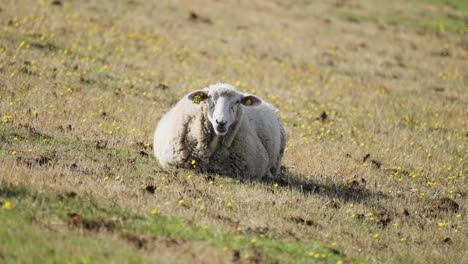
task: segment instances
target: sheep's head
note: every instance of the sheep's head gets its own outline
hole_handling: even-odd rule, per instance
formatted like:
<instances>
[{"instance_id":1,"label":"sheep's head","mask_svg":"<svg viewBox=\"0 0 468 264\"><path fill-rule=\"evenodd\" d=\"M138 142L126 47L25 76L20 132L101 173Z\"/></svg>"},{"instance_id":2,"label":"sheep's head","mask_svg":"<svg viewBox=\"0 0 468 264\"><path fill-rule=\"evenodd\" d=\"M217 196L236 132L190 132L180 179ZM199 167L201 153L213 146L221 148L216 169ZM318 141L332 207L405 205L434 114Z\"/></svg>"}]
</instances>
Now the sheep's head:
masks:
<instances>
[{"instance_id":1,"label":"sheep's head","mask_svg":"<svg viewBox=\"0 0 468 264\"><path fill-rule=\"evenodd\" d=\"M257 106L262 103L261 99L253 95L239 93L233 86L226 84L216 84L210 86L207 88L193 92L188 95L188 99L197 104L206 100L208 101L208 118L213 127L214 130L217 135L225 135L229 130L230 126L236 122L241 117L242 111L242 106L249 107Z\"/></svg>"}]
</instances>

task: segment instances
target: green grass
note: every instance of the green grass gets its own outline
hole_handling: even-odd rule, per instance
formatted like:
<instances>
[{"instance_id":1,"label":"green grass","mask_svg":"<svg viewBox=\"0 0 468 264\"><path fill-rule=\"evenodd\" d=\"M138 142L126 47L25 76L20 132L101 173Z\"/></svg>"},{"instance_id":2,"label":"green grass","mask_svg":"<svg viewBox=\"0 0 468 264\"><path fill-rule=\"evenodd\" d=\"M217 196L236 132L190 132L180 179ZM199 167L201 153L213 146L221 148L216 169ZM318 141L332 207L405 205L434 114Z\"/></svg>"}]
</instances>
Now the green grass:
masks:
<instances>
[{"instance_id":1,"label":"green grass","mask_svg":"<svg viewBox=\"0 0 468 264\"><path fill-rule=\"evenodd\" d=\"M422 2L425 2L435 4L448 6L452 8L457 10L468 11L468 2L466 1L460 0L462 1L454 0L422 0Z\"/></svg>"},{"instance_id":2,"label":"green grass","mask_svg":"<svg viewBox=\"0 0 468 264\"><path fill-rule=\"evenodd\" d=\"M129 246L117 241L113 241L108 239L95 237L65 234L39 227L26 221L23 216L8 212L1 214L2 220L2 224L0 228L0 242L3 244L0 248L2 256L2 263L93 263L106 261L110 261L132 263L141 263L142 259L141 254L133 249Z\"/></svg>"},{"instance_id":3,"label":"green grass","mask_svg":"<svg viewBox=\"0 0 468 264\"><path fill-rule=\"evenodd\" d=\"M0 236L2 259L8 263L36 261L45 262L67 262L76 263L115 262L141 263L144 259L130 243L126 244L114 238L119 236L124 237L130 234L141 239L162 238L174 239L180 243L203 241L210 241L211 246L218 247L222 245L231 250L239 251L241 255L246 256L260 253L266 255L265 261L279 260L294 263L310 262L310 257L307 252L313 252L321 255L317 258L327 263L333 263L346 257L349 261L353 259L338 252L334 252L312 241L307 244L277 240L273 238L262 238L245 234L225 233L207 229L198 225L184 223L174 218L150 214L142 215L116 207L100 207L83 199L48 193L31 193L24 187L14 187L3 184L0 190L0 200L2 204L8 201L12 204L12 208L0 210L0 215L4 221L0 227ZM81 221L93 221L98 226L88 230L85 224L76 226L67 224L67 218L69 214L78 214ZM71 233L67 232L67 228L74 228ZM107 227L107 223L112 223L111 228ZM34 249L40 245L39 250Z\"/></svg>"},{"instance_id":4,"label":"green grass","mask_svg":"<svg viewBox=\"0 0 468 264\"><path fill-rule=\"evenodd\" d=\"M381 9L378 3L366 5L360 8L345 8L336 10L334 14L338 17L347 21L355 23L368 23L379 24L383 26L389 25L404 29L418 29L430 32L443 32L448 31L464 35L468 27L468 16L466 12L468 9L468 5L466 1L426 1L436 5L429 9L421 9L422 5L410 2L400 8L396 6L389 9ZM439 12L434 9L438 9L438 5L445 5L453 8L453 12L449 11Z\"/></svg>"},{"instance_id":5,"label":"green grass","mask_svg":"<svg viewBox=\"0 0 468 264\"><path fill-rule=\"evenodd\" d=\"M32 197L25 188L1 186L0 193L0 199L3 203L9 200L13 205L12 209L1 209L0 214L2 221L0 228L0 257L3 263L93 263L107 261L133 263L141 263L142 257L140 253L130 246L117 240L108 238L112 236L88 236L75 232L69 232L64 228L64 224L60 219L64 211L71 210L70 206L64 201L42 197ZM53 203L53 207L47 207Z\"/></svg>"}]
</instances>

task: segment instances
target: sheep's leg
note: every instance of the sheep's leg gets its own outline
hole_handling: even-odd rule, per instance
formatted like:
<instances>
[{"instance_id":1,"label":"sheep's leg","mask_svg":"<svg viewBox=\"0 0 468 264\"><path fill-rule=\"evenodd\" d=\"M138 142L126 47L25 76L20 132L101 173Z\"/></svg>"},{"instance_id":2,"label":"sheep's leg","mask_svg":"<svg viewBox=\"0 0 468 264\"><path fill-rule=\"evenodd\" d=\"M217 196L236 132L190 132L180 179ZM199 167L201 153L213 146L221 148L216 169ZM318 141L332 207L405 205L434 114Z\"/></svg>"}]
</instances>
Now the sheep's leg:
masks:
<instances>
[{"instance_id":1,"label":"sheep's leg","mask_svg":"<svg viewBox=\"0 0 468 264\"><path fill-rule=\"evenodd\" d=\"M264 174L266 175L263 175L263 179L267 181L273 181L275 177L274 176L271 172L270 170L266 170L268 171Z\"/></svg>"}]
</instances>

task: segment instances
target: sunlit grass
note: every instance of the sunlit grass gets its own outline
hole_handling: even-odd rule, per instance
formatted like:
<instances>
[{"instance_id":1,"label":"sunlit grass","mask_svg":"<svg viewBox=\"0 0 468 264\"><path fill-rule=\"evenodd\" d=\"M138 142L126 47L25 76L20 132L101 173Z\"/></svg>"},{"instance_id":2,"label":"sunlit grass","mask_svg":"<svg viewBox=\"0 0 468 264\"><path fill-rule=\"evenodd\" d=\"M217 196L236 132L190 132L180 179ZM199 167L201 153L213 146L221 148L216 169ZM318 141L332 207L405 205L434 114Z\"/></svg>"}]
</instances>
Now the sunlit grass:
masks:
<instances>
[{"instance_id":1,"label":"sunlit grass","mask_svg":"<svg viewBox=\"0 0 468 264\"><path fill-rule=\"evenodd\" d=\"M66 241L57 261L110 261L121 257L133 261L152 261L154 257L191 259L195 255L198 261L322 262L463 262L466 245L467 135L467 63L465 13L460 5L439 6L424 2L347 1L291 4L270 2L220 3L201 5L185 2L166 2L124 1L91 3L62 1L7 1L0 5L0 152L1 211L10 224L0 230L16 242L10 247L0 246L0 253L6 257L26 237L50 237L49 249L57 249L62 238ZM283 177L270 182L252 182L182 170L163 171L152 155L152 136L158 120L182 95L215 82L229 82L245 92L256 94L277 107L288 133ZM115 231L77 233L76 228L65 228L67 213L77 213L85 219L109 221L118 220ZM135 248L135 243L153 236L177 240L180 244L161 248L148 244L149 250ZM113 245L122 249L122 256L105 253ZM34 225L26 228L24 235L8 230L29 225L32 218ZM51 252L37 251L39 259L53 258ZM19 259L31 258L26 251L17 251ZM73 252L76 244L98 245L90 248L84 246ZM26 248L42 243L31 240ZM131 230L131 238L122 237ZM56 224L61 228L47 229Z\"/></svg>"}]
</instances>

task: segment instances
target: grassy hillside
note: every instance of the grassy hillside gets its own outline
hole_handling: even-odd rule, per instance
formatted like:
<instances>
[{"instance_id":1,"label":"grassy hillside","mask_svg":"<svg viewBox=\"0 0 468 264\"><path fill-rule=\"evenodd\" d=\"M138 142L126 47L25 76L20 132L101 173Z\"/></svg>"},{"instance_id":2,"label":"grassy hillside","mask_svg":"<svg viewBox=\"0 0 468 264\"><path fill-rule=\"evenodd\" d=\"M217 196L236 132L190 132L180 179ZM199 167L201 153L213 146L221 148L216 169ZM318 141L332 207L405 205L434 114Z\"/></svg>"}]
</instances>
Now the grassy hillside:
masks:
<instances>
[{"instance_id":1,"label":"grassy hillside","mask_svg":"<svg viewBox=\"0 0 468 264\"><path fill-rule=\"evenodd\" d=\"M166 1L122 0L111 1L29 0L2 0L0 8L0 263L231 263L467 263L468 116L468 10L464 1L439 0L391 1L236 1L188 0ZM152 134L160 117L185 93L217 82L229 82L245 92L253 93L274 104L279 110L288 133L288 142L282 175L273 182L247 181L183 170L163 171L152 154Z\"/></svg>"}]
</instances>

